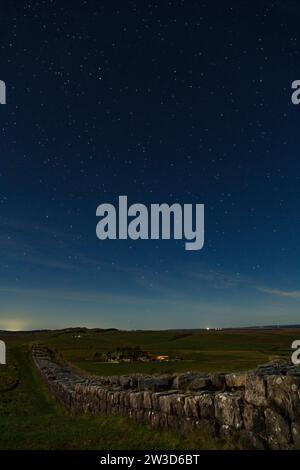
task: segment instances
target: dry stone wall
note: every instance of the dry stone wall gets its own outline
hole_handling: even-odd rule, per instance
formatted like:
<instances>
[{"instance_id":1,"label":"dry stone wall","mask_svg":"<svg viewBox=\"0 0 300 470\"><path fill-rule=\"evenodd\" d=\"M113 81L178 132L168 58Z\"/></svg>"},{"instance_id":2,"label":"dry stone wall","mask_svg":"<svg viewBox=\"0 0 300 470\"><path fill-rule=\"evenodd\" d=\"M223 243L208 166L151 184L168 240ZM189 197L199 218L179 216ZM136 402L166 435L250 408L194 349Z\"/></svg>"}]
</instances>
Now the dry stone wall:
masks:
<instances>
[{"instance_id":1,"label":"dry stone wall","mask_svg":"<svg viewBox=\"0 0 300 470\"><path fill-rule=\"evenodd\" d=\"M34 362L45 382L56 397L73 413L87 413L132 416L138 420L158 428L184 431L207 428L222 439L227 440L233 435L239 435L252 447L260 449L279 449L300 448L300 367L280 362L275 362L261 366L254 370L248 372L225 374L195 372L152 376L141 374L105 377L88 377L80 375L56 356L52 351L41 345L35 345L32 350Z\"/></svg>"}]
</instances>

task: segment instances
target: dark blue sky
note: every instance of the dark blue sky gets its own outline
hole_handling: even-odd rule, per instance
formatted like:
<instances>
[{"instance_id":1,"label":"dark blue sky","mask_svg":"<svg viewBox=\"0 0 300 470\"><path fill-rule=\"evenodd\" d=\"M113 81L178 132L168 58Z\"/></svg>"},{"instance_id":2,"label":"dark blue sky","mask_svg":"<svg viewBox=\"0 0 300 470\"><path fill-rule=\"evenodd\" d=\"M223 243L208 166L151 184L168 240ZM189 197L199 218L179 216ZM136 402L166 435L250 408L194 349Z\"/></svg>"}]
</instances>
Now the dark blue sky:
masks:
<instances>
[{"instance_id":1,"label":"dark blue sky","mask_svg":"<svg viewBox=\"0 0 300 470\"><path fill-rule=\"evenodd\" d=\"M135 328L215 327L278 323L299 323L300 291L300 224L299 209L300 159L299 142L300 108L291 104L291 82L300 78L300 4L296 1L91 1L3 1L1 5L0 34L1 79L7 84L7 105L0 105L0 223L0 328L32 328L82 325L104 327ZM205 245L202 251L184 251L184 241L99 241L95 236L97 206L104 202L116 203L120 194L128 195L129 203L205 203Z\"/></svg>"}]
</instances>

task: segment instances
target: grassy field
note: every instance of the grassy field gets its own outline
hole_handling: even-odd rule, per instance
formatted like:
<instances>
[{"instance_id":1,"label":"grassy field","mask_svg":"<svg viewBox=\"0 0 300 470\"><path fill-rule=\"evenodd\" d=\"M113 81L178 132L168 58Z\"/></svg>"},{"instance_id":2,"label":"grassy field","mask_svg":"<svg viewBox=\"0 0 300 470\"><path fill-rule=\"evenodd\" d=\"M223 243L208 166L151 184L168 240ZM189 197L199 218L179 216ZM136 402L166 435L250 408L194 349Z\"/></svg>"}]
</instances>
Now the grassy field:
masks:
<instances>
[{"instance_id":1,"label":"grassy field","mask_svg":"<svg viewBox=\"0 0 300 470\"><path fill-rule=\"evenodd\" d=\"M244 330L203 331L199 332L159 331L135 331L131 332L115 331L92 332L81 333L80 338L75 338L73 333L54 335L45 339L46 344L61 353L64 359L89 372L100 375L111 375L137 372L152 373L158 373L193 370L210 371L226 371L247 370L278 357L290 357L292 341L300 336L300 330L277 329L263 330ZM100 363L93 360L95 353L113 350L118 347L139 346L150 354L175 355L182 359L177 362L155 363Z\"/></svg>"},{"instance_id":2,"label":"grassy field","mask_svg":"<svg viewBox=\"0 0 300 470\"><path fill-rule=\"evenodd\" d=\"M30 353L30 345L35 342L44 342L57 351L67 360L87 371L96 374L113 374L137 372L159 372L181 370L219 370L228 371L246 369L276 357L289 357L291 352L290 347L292 341L300 336L300 331L280 330L201 332L120 332L116 331L98 332L88 330L81 334L81 338L74 338L74 332L64 333L58 332L30 334L0 334L8 347L7 366L0 366L0 449L158 449L212 449L223 448L222 444L206 435L193 434L183 437L176 433L155 431L128 418L83 416L71 417L49 394L39 377L33 366ZM106 364L93 362L94 353L111 350L118 346L138 346L152 353L159 354L175 354L182 358L180 362L157 364L148 363L144 364ZM226 446L235 449L242 445L236 442Z\"/></svg>"}]
</instances>

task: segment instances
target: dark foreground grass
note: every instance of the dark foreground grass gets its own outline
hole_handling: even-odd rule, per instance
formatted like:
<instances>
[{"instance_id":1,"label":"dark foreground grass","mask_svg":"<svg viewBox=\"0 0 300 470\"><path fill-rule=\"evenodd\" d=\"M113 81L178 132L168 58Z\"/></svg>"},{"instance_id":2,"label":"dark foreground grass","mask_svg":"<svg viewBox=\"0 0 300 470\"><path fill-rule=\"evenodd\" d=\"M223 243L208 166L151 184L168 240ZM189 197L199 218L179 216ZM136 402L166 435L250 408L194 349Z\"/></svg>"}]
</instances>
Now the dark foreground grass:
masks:
<instances>
[{"instance_id":1,"label":"dark foreground grass","mask_svg":"<svg viewBox=\"0 0 300 470\"><path fill-rule=\"evenodd\" d=\"M74 418L57 415L34 416L30 419L16 419L0 422L0 429L3 434L0 439L0 449L35 449L53 450L57 449L82 450L156 450L213 449L236 448L235 444L224 445L206 433L192 433L185 438L176 433L157 431L124 418L110 417L91 417L87 416Z\"/></svg>"},{"instance_id":2,"label":"dark foreground grass","mask_svg":"<svg viewBox=\"0 0 300 470\"><path fill-rule=\"evenodd\" d=\"M194 432L183 438L179 433L154 430L147 426L139 424L130 418L85 415L74 417L70 416L49 394L33 366L28 345L22 345L18 344L9 349L10 367L4 367L0 369L0 418L0 449L70 449L127 450L140 449L144 450L187 449L220 449L225 447L222 443L214 439L209 434ZM19 381L14 389L4 391L7 384L15 381L17 373ZM238 443L232 443L224 448L235 448ZM7 380L10 373L12 376L11 381Z\"/></svg>"}]
</instances>

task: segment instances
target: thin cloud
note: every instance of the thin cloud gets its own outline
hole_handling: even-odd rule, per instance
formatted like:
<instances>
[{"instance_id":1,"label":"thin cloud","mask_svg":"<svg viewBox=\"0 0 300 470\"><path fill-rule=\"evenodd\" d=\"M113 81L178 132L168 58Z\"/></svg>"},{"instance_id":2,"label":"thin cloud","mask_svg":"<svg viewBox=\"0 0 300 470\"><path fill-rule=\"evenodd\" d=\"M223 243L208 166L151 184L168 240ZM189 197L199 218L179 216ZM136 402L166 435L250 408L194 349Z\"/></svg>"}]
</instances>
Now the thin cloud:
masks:
<instances>
[{"instance_id":1,"label":"thin cloud","mask_svg":"<svg viewBox=\"0 0 300 470\"><path fill-rule=\"evenodd\" d=\"M217 271L209 270L204 272L194 272L190 273L193 278L206 283L211 287L218 289L228 289L236 287L242 283L247 282L241 278L240 274L234 274L221 272Z\"/></svg>"},{"instance_id":2,"label":"thin cloud","mask_svg":"<svg viewBox=\"0 0 300 470\"><path fill-rule=\"evenodd\" d=\"M264 293L277 296L291 298L300 298L300 292L299 290L289 291L278 289L274 289L261 287L257 287L257 290Z\"/></svg>"}]
</instances>

